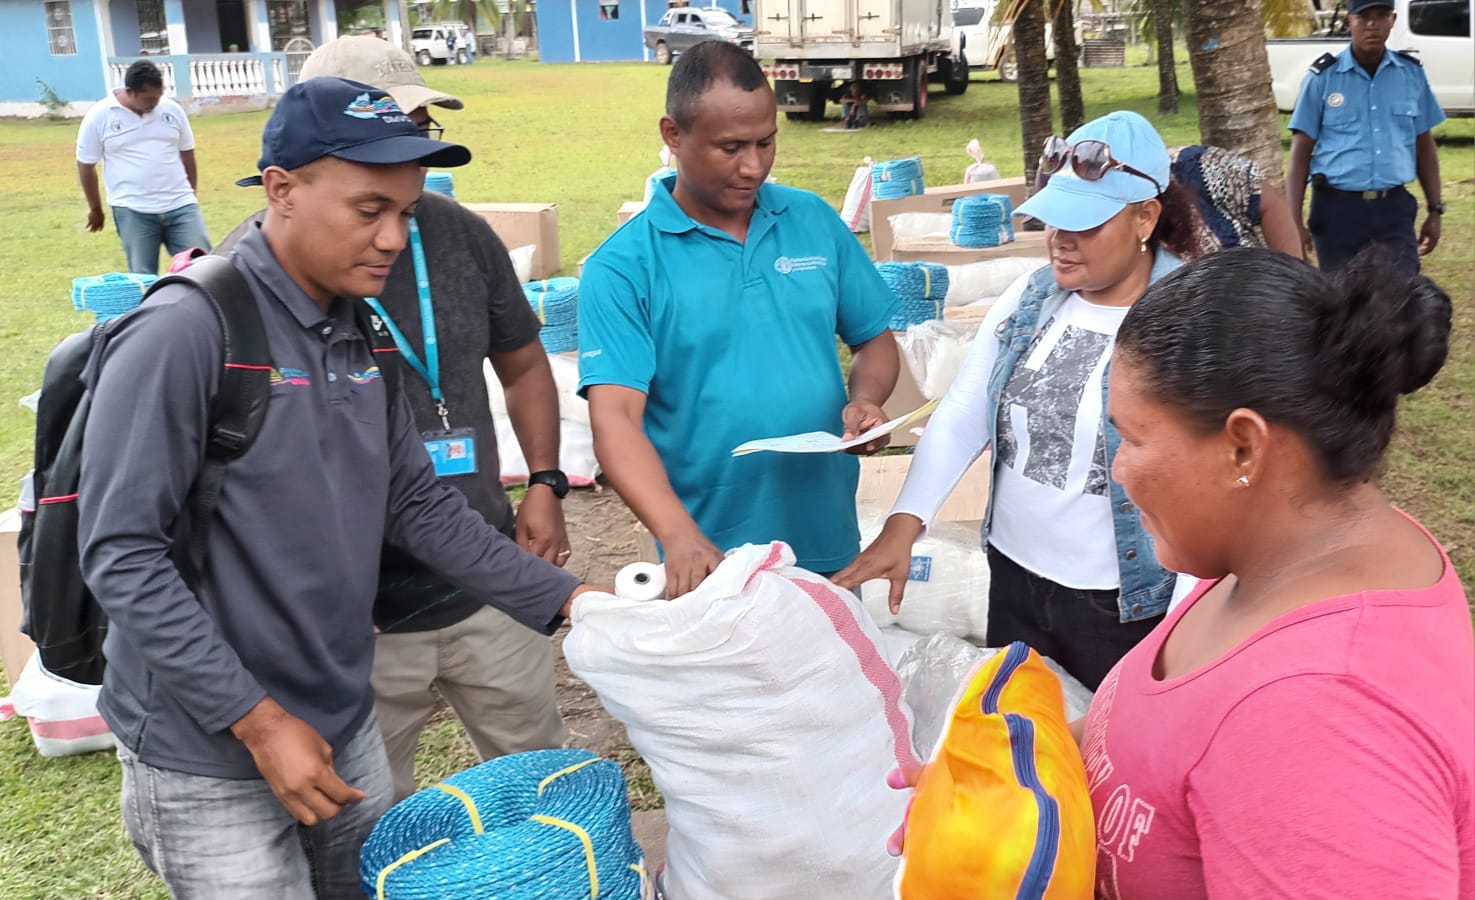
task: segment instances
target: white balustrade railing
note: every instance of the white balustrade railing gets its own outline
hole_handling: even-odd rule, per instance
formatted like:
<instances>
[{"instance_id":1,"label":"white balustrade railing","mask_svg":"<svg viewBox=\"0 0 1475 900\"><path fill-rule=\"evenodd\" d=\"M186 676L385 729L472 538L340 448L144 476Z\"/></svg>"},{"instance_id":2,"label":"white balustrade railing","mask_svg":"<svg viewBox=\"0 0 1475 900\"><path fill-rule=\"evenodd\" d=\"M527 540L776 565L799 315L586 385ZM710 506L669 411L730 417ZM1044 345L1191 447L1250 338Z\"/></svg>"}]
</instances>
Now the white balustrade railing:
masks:
<instances>
[{"instance_id":1,"label":"white balustrade railing","mask_svg":"<svg viewBox=\"0 0 1475 900\"><path fill-rule=\"evenodd\" d=\"M191 56L190 65L194 96L214 97L259 95L266 93L266 80L264 67L261 58L242 54L230 54L219 56Z\"/></svg>"},{"instance_id":2,"label":"white balustrade railing","mask_svg":"<svg viewBox=\"0 0 1475 900\"><path fill-rule=\"evenodd\" d=\"M231 54L193 54L188 56L142 57L158 66L163 77L166 94L178 98L278 96L289 86L287 61L282 53L257 54L235 53ZM123 86L127 69L136 59L129 57L110 59L107 68L110 89Z\"/></svg>"},{"instance_id":3,"label":"white balustrade railing","mask_svg":"<svg viewBox=\"0 0 1475 900\"><path fill-rule=\"evenodd\" d=\"M126 72L133 60L129 59L124 61L111 61L108 66L109 90L124 87ZM173 63L166 59L153 60L160 70L164 81L165 94L172 96L177 96Z\"/></svg>"}]
</instances>

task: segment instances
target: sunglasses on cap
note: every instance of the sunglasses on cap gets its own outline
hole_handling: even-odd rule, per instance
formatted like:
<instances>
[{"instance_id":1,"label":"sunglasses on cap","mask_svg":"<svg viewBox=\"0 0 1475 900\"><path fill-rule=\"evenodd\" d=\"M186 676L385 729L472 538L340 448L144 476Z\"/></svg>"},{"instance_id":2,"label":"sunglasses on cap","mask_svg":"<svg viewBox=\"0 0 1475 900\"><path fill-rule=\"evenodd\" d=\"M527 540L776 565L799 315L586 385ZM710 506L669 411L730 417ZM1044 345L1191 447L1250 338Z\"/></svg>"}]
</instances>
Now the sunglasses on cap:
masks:
<instances>
[{"instance_id":1,"label":"sunglasses on cap","mask_svg":"<svg viewBox=\"0 0 1475 900\"><path fill-rule=\"evenodd\" d=\"M1152 182L1160 196L1164 191L1163 186L1153 177L1113 158L1108 143L1097 140L1084 140L1072 146L1059 136L1051 136L1046 141L1042 150L1038 166L1037 187L1042 187L1045 179L1061 170L1069 161L1075 175L1085 181L1100 181L1109 170L1117 169Z\"/></svg>"}]
</instances>

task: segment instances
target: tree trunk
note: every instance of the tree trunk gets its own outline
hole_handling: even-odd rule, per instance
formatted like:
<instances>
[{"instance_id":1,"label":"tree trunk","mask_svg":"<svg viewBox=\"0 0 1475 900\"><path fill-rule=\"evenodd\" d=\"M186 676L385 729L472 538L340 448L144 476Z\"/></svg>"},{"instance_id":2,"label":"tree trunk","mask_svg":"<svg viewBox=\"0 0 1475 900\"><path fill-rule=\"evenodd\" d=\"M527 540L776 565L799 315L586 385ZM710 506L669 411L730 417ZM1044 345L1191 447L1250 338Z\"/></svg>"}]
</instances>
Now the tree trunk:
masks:
<instances>
[{"instance_id":1,"label":"tree trunk","mask_svg":"<svg viewBox=\"0 0 1475 900\"><path fill-rule=\"evenodd\" d=\"M1197 96L1201 137L1205 144L1222 147L1252 159L1266 180L1278 186L1284 182L1278 113L1272 92L1261 0L1196 0L1184 6L1184 23Z\"/></svg>"},{"instance_id":2,"label":"tree trunk","mask_svg":"<svg viewBox=\"0 0 1475 900\"><path fill-rule=\"evenodd\" d=\"M1085 123L1085 116L1079 71L1079 54L1074 32L1075 28L1073 7L1075 0L1053 0L1055 5L1053 18L1053 34L1055 49L1056 84L1061 108L1061 134L1069 134Z\"/></svg>"},{"instance_id":3,"label":"tree trunk","mask_svg":"<svg viewBox=\"0 0 1475 900\"><path fill-rule=\"evenodd\" d=\"M1045 20L1043 8L1045 0L1022 0L1013 24L1013 39L1019 74L1018 81L1019 104L1025 167L1025 178L1031 194L1038 167L1038 158L1044 142L1053 132L1053 116L1044 28Z\"/></svg>"},{"instance_id":4,"label":"tree trunk","mask_svg":"<svg viewBox=\"0 0 1475 900\"><path fill-rule=\"evenodd\" d=\"M1159 84L1158 107L1160 114L1177 114L1179 88L1176 76L1173 28L1172 20L1175 6L1173 0L1152 0L1152 14L1155 25Z\"/></svg>"},{"instance_id":5,"label":"tree trunk","mask_svg":"<svg viewBox=\"0 0 1475 900\"><path fill-rule=\"evenodd\" d=\"M400 21L400 36L402 49L413 55L413 51L411 47L411 37L412 27L410 19L410 12L408 0L397 0L398 14Z\"/></svg>"}]
</instances>

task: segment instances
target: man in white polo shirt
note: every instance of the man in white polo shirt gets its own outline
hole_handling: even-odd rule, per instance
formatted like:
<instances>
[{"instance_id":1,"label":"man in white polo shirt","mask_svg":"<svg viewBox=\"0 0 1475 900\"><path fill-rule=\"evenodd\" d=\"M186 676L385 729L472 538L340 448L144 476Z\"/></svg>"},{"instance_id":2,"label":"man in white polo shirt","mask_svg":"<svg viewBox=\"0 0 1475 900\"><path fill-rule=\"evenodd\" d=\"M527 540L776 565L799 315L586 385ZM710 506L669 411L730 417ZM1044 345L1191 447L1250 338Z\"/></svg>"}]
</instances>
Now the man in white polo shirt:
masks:
<instances>
[{"instance_id":1,"label":"man in white polo shirt","mask_svg":"<svg viewBox=\"0 0 1475 900\"><path fill-rule=\"evenodd\" d=\"M128 67L124 86L93 106L84 117L77 141L78 176L88 204L88 230L95 233L104 227L105 217L98 187L97 166L101 161L108 199L130 272L157 274L161 244L172 254L194 247L210 250L211 246L195 193L197 178L193 134L183 109L174 100L163 97L163 79L159 68L151 62L139 60Z\"/></svg>"}]
</instances>

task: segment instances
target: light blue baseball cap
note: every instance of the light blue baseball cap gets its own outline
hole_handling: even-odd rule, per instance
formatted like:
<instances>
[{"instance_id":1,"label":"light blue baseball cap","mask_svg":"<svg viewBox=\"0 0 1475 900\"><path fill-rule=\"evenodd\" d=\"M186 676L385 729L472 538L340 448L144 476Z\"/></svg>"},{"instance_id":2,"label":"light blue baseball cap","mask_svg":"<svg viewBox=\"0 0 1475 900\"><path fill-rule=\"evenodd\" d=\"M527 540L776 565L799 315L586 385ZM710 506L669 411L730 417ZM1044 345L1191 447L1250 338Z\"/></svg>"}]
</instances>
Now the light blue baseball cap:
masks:
<instances>
[{"instance_id":1,"label":"light blue baseball cap","mask_svg":"<svg viewBox=\"0 0 1475 900\"><path fill-rule=\"evenodd\" d=\"M1170 176L1170 159L1164 142L1151 124L1141 115L1128 111L1116 111L1081 126L1066 139L1070 145L1093 140L1107 143L1113 159L1149 176L1156 181L1116 168L1109 169L1099 181L1087 181L1077 176L1069 162L1048 178L1046 186L1014 211L1014 216L1032 216L1055 228L1066 231L1086 231L1100 226L1128 205L1157 197L1160 188L1167 189Z\"/></svg>"}]
</instances>

